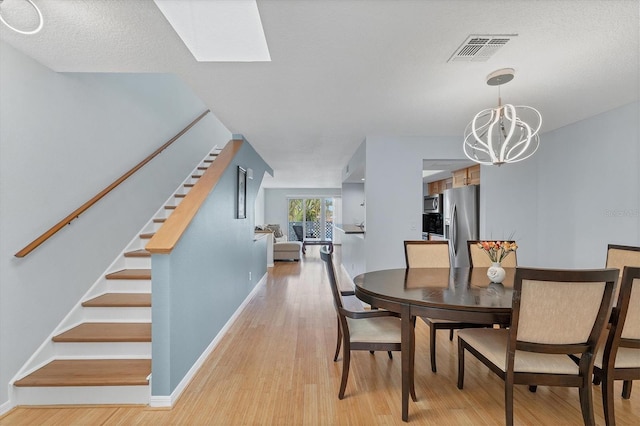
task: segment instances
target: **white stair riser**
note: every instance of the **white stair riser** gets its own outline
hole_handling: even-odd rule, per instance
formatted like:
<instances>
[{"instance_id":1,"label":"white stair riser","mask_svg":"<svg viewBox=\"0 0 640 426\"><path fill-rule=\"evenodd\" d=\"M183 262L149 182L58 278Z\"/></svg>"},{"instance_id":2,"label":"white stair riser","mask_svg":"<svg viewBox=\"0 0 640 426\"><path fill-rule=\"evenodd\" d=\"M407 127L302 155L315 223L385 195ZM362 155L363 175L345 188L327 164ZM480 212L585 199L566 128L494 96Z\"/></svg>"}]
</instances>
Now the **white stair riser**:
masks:
<instances>
[{"instance_id":1,"label":"white stair riser","mask_svg":"<svg viewBox=\"0 0 640 426\"><path fill-rule=\"evenodd\" d=\"M150 388L147 384L146 386L103 386L95 387L91 386L69 387L14 387L14 395L17 405L63 405L86 404L148 404L150 396Z\"/></svg>"},{"instance_id":2,"label":"white stair riser","mask_svg":"<svg viewBox=\"0 0 640 426\"><path fill-rule=\"evenodd\" d=\"M151 307L85 307L83 318L84 322L106 322L110 321L125 322L151 322Z\"/></svg>"},{"instance_id":3,"label":"white stair riser","mask_svg":"<svg viewBox=\"0 0 640 426\"><path fill-rule=\"evenodd\" d=\"M122 342L118 343L108 342L81 342L66 343L60 342L53 342L55 357L78 358L85 357L99 359L124 358L128 359L139 358L151 358L151 342Z\"/></svg>"},{"instance_id":4,"label":"white stair riser","mask_svg":"<svg viewBox=\"0 0 640 426\"><path fill-rule=\"evenodd\" d=\"M125 269L151 269L151 257L125 257Z\"/></svg>"},{"instance_id":5,"label":"white stair riser","mask_svg":"<svg viewBox=\"0 0 640 426\"><path fill-rule=\"evenodd\" d=\"M128 292L151 293L151 280L107 280L107 285L108 291L114 293Z\"/></svg>"}]
</instances>

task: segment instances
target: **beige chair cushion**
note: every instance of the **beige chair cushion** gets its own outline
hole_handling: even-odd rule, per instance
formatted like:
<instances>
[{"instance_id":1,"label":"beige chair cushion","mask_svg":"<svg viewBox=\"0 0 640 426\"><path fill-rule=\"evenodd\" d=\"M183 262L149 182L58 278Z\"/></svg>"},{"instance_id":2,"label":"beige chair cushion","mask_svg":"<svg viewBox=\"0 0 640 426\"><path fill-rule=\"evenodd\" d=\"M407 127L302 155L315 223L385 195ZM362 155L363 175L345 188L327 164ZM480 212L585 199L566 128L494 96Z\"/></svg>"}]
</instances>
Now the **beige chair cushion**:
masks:
<instances>
[{"instance_id":1,"label":"beige chair cushion","mask_svg":"<svg viewBox=\"0 0 640 426\"><path fill-rule=\"evenodd\" d=\"M536 343L559 344L582 343L587 341L594 323L604 294L605 284L597 285L590 283L539 281L523 280L518 327L518 340ZM572 300L569 305L566 300Z\"/></svg>"},{"instance_id":2,"label":"beige chair cushion","mask_svg":"<svg viewBox=\"0 0 640 426\"><path fill-rule=\"evenodd\" d=\"M616 357L615 364L615 368L640 368L640 349L627 348L619 347ZM603 356L604 344L598 348L598 352L596 354L594 365L597 367L602 369L603 365Z\"/></svg>"},{"instance_id":3,"label":"beige chair cushion","mask_svg":"<svg viewBox=\"0 0 640 426\"><path fill-rule=\"evenodd\" d=\"M640 279L634 278L629 302L629 306L623 330L621 336L622 338L631 339L640 339Z\"/></svg>"},{"instance_id":4,"label":"beige chair cushion","mask_svg":"<svg viewBox=\"0 0 640 426\"><path fill-rule=\"evenodd\" d=\"M503 371L506 371L506 354L509 331L504 329L475 328L477 329L464 329L458 331L458 337L462 339L471 345L490 361ZM567 355L543 354L521 351L516 351L514 363L514 372L540 372L556 374L565 374L578 375L578 367Z\"/></svg>"},{"instance_id":5,"label":"beige chair cushion","mask_svg":"<svg viewBox=\"0 0 640 426\"><path fill-rule=\"evenodd\" d=\"M408 244L406 248L407 252L407 266L410 268L446 268L450 267L449 252L448 244Z\"/></svg>"},{"instance_id":6,"label":"beige chair cushion","mask_svg":"<svg viewBox=\"0 0 640 426\"><path fill-rule=\"evenodd\" d=\"M401 322L399 318L393 317L377 317L375 318L357 319L347 318L351 342L369 342L392 343L401 343Z\"/></svg>"},{"instance_id":7,"label":"beige chair cushion","mask_svg":"<svg viewBox=\"0 0 640 426\"><path fill-rule=\"evenodd\" d=\"M618 297L620 289L620 282L622 278L623 272L625 266L640 267L640 251L632 250L626 250L615 248L609 248L607 253L606 266L608 268L619 268L619 279L614 292L614 305L617 304Z\"/></svg>"}]
</instances>

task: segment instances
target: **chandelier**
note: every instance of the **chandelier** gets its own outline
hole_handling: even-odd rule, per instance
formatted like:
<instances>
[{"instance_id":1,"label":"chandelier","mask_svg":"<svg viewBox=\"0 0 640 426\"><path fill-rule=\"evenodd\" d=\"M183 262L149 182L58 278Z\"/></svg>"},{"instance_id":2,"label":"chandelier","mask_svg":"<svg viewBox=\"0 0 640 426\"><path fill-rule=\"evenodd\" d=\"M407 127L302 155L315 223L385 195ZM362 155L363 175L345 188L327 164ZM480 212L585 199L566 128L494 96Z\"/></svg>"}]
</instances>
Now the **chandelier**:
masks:
<instances>
[{"instance_id":1,"label":"chandelier","mask_svg":"<svg viewBox=\"0 0 640 426\"><path fill-rule=\"evenodd\" d=\"M36 12L38 17L38 25L34 29L26 30L22 30L17 28L9 23L5 19L2 15L2 5L4 0L0 0L0 21L9 28L14 31L21 34L26 35L30 35L38 33L42 29L43 25L43 17L41 12L39 8L35 4L32 0L26 0Z\"/></svg>"},{"instance_id":2,"label":"chandelier","mask_svg":"<svg viewBox=\"0 0 640 426\"><path fill-rule=\"evenodd\" d=\"M527 159L535 153L539 146L539 138L538 134L542 121L540 113L534 108L527 106L516 106L509 104L502 105L500 94L500 86L512 80L514 76L514 69L506 68L493 72L487 76L487 84L491 86L498 86L498 107L483 110L476 114L466 128L463 147L465 155L472 161L486 165L501 165L505 163L513 163Z\"/></svg>"}]
</instances>

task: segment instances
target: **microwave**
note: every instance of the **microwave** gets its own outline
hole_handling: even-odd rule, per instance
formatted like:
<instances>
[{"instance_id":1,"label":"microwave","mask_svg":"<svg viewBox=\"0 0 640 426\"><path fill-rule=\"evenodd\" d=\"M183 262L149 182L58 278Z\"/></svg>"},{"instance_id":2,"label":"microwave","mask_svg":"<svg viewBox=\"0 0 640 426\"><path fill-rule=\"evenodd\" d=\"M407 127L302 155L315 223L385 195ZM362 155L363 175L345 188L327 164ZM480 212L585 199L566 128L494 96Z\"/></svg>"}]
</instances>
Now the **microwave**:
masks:
<instances>
[{"instance_id":1,"label":"microwave","mask_svg":"<svg viewBox=\"0 0 640 426\"><path fill-rule=\"evenodd\" d=\"M442 213L443 198L443 194L438 194L434 195L424 196L424 208L423 213Z\"/></svg>"}]
</instances>

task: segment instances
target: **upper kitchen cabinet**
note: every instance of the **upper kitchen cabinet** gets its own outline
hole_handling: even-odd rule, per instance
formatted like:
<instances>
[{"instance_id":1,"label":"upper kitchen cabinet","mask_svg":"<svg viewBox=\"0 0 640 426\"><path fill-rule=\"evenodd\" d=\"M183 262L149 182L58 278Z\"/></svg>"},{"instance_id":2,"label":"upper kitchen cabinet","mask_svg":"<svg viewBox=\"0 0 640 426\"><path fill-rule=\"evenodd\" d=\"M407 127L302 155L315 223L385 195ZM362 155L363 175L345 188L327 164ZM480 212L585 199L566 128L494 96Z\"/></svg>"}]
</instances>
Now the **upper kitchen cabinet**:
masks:
<instances>
[{"instance_id":1,"label":"upper kitchen cabinet","mask_svg":"<svg viewBox=\"0 0 640 426\"><path fill-rule=\"evenodd\" d=\"M453 188L469 185L480 185L480 164L472 166L458 170L452 172L453 180Z\"/></svg>"},{"instance_id":2,"label":"upper kitchen cabinet","mask_svg":"<svg viewBox=\"0 0 640 426\"><path fill-rule=\"evenodd\" d=\"M443 193L443 190L453 188L453 177L444 179L428 183L428 190L430 195L438 194Z\"/></svg>"}]
</instances>

